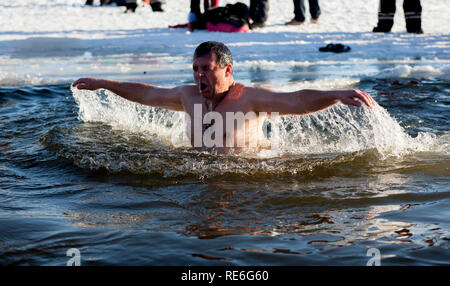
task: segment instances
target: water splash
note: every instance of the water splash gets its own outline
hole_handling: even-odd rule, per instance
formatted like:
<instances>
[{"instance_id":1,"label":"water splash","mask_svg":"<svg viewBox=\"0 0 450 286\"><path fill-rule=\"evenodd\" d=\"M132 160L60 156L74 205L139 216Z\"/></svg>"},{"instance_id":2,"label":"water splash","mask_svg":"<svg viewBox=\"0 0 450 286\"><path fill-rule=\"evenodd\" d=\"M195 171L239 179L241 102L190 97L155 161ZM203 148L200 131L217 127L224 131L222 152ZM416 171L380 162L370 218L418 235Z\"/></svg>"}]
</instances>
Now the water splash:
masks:
<instances>
[{"instance_id":1,"label":"water splash","mask_svg":"<svg viewBox=\"0 0 450 286\"><path fill-rule=\"evenodd\" d=\"M107 90L100 90L96 92L81 90L71 87L72 94L79 107L78 116L79 120L86 122L99 122L108 124L115 129L126 130L154 137L155 136L165 144L170 144L176 147L189 146L190 142L185 135L185 120L184 113L180 112L175 112L163 109L146 106L129 101L122 98Z\"/></svg>"},{"instance_id":2,"label":"water splash","mask_svg":"<svg viewBox=\"0 0 450 286\"><path fill-rule=\"evenodd\" d=\"M436 68L430 65L410 66L412 65L397 65L393 67L385 69L374 77L381 78L422 78L441 77L447 74L443 68Z\"/></svg>"},{"instance_id":3,"label":"water splash","mask_svg":"<svg viewBox=\"0 0 450 286\"><path fill-rule=\"evenodd\" d=\"M384 158L391 156L400 156L414 152L434 151L438 148L435 134L419 132L418 136L414 138L407 134L397 121L382 107L377 104L373 109L365 108L355 108L339 104L325 110L304 116L284 116L271 119L272 131L271 139L272 154L278 156L286 153L294 154L348 153L374 149ZM149 107L128 101L106 90L94 92L72 88L72 93L79 107L79 119L84 122L98 122L105 123L116 129L139 133L158 138L164 143L177 147L188 147L190 143L185 134L185 122L184 113Z\"/></svg>"},{"instance_id":4,"label":"water splash","mask_svg":"<svg viewBox=\"0 0 450 286\"><path fill-rule=\"evenodd\" d=\"M83 169L104 170L111 172L130 172L134 174L157 174L164 177L192 176L201 179L217 176L247 176L260 177L287 175L317 175L334 172L335 166L358 161L367 166L376 161L397 158L418 152L443 152L448 155L448 136L438 137L430 133L421 133L416 137L411 137L385 109L377 105L374 109L349 107L340 104L319 112L304 116L285 116L271 119L270 148L262 150L257 153L246 153L238 155L216 155L192 150L185 134L184 114L136 104L121 98L108 91L83 91L72 88L73 95L79 107L79 119L86 123L73 130L55 130L45 139L47 144L58 146L59 152Z\"/></svg>"},{"instance_id":5,"label":"water splash","mask_svg":"<svg viewBox=\"0 0 450 286\"><path fill-rule=\"evenodd\" d=\"M350 107L339 104L325 110L304 116L288 116L279 118L276 124L278 133L276 136L280 150L284 153L307 154L360 152L366 150L376 150L382 159L392 156L398 157L415 152L429 151L436 148L436 135L429 133L421 133L415 138L410 137L396 120L381 106L377 105L372 109Z\"/></svg>"}]
</instances>

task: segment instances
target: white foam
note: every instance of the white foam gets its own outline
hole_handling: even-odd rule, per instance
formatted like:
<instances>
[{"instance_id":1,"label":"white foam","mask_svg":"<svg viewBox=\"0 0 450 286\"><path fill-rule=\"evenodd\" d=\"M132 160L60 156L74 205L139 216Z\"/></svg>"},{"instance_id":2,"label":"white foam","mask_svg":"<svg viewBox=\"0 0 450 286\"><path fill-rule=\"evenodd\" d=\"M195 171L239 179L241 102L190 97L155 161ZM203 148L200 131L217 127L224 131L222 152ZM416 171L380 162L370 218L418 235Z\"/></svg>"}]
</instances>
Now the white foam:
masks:
<instances>
[{"instance_id":1,"label":"white foam","mask_svg":"<svg viewBox=\"0 0 450 286\"><path fill-rule=\"evenodd\" d=\"M377 104L374 109L365 108L356 108L338 104L326 110L304 116L287 116L279 118L275 123L277 129L275 139L282 153L307 154L337 153L358 152L368 150L376 150L382 159L394 156L399 157L410 153L437 150L436 135L429 133L421 133L415 139L408 135L395 119L391 117L385 109Z\"/></svg>"},{"instance_id":2,"label":"white foam","mask_svg":"<svg viewBox=\"0 0 450 286\"><path fill-rule=\"evenodd\" d=\"M81 54L85 52L86 48L85 44L82 40L75 38L71 38L63 37L65 38L55 37L32 37L27 39L21 40L12 41L11 44L13 48L13 54L19 55L23 57L28 56L33 56L40 55L38 56L53 55L68 55Z\"/></svg>"},{"instance_id":3,"label":"white foam","mask_svg":"<svg viewBox=\"0 0 450 286\"><path fill-rule=\"evenodd\" d=\"M444 74L441 68L436 68L429 65L422 66L400 65L394 66L396 67L386 69L380 72L376 77L391 78L428 78L433 77L440 76Z\"/></svg>"},{"instance_id":4,"label":"white foam","mask_svg":"<svg viewBox=\"0 0 450 286\"><path fill-rule=\"evenodd\" d=\"M185 130L184 113L180 112L173 112L168 110L150 107L132 102L124 99L107 90L101 90L94 92L71 87L73 96L79 107L78 116L80 121L87 122L99 122L107 124L116 129L125 130L142 134L144 136L154 136L166 144L170 144L177 147L190 145L190 143L185 135Z\"/></svg>"},{"instance_id":5,"label":"white foam","mask_svg":"<svg viewBox=\"0 0 450 286\"><path fill-rule=\"evenodd\" d=\"M58 78L50 78L41 76L37 74L8 72L6 71L0 71L0 86L17 86L36 85L59 84L67 83L70 82L70 79Z\"/></svg>"}]
</instances>

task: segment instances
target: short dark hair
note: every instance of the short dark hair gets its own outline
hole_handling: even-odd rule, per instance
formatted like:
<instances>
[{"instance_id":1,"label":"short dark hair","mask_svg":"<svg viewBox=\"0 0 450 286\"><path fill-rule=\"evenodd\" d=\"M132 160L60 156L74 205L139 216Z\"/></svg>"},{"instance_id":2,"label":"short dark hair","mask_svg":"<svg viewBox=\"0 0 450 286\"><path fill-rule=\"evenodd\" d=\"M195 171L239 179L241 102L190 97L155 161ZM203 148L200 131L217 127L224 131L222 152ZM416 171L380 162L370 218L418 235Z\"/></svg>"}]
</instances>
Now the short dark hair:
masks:
<instances>
[{"instance_id":1,"label":"short dark hair","mask_svg":"<svg viewBox=\"0 0 450 286\"><path fill-rule=\"evenodd\" d=\"M222 69L223 68L225 67L229 64L233 64L233 61L231 52L226 45L220 42L212 41L208 41L200 44L196 49L194 53L194 57L200 57L209 53L214 52L216 56L216 61Z\"/></svg>"}]
</instances>

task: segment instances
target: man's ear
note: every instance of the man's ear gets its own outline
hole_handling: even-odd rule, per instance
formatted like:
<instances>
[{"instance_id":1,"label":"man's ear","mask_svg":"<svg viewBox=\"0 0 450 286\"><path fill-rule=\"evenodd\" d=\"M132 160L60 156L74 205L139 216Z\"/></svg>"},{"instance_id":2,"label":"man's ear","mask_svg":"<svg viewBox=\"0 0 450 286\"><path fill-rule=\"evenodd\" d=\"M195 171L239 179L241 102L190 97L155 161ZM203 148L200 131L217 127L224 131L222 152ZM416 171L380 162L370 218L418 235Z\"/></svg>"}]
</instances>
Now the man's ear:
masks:
<instances>
[{"instance_id":1,"label":"man's ear","mask_svg":"<svg viewBox=\"0 0 450 286\"><path fill-rule=\"evenodd\" d=\"M226 67L225 74L226 77L231 76L232 76L233 72L233 69L232 64L228 64Z\"/></svg>"}]
</instances>

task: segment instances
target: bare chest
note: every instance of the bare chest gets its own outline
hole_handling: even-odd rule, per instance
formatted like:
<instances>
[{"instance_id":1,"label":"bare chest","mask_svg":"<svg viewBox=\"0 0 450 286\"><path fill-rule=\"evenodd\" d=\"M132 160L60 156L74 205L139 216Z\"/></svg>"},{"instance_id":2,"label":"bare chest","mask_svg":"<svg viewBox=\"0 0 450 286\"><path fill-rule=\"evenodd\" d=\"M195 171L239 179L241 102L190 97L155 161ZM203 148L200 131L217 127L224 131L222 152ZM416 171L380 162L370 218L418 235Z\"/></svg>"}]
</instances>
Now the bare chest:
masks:
<instances>
[{"instance_id":1,"label":"bare chest","mask_svg":"<svg viewBox=\"0 0 450 286\"><path fill-rule=\"evenodd\" d=\"M193 147L198 148L236 148L238 147L245 148L249 146L258 145L258 141L262 135L262 127L265 117L252 111L243 109L239 100L227 99L214 109L208 108L208 104L204 101L200 100L195 101L188 110L186 109L187 116L186 125L186 131Z\"/></svg>"}]
</instances>

